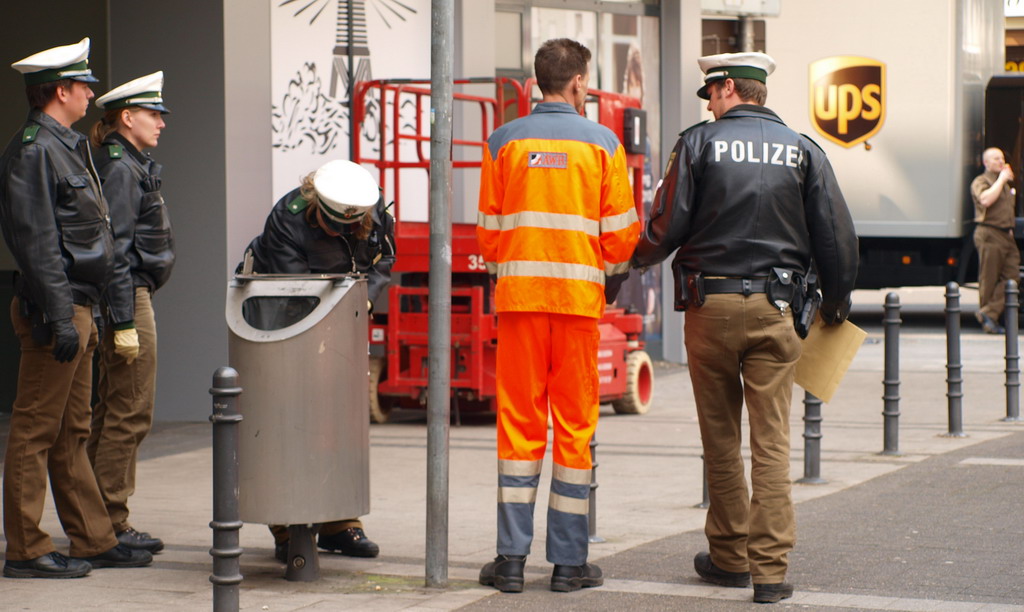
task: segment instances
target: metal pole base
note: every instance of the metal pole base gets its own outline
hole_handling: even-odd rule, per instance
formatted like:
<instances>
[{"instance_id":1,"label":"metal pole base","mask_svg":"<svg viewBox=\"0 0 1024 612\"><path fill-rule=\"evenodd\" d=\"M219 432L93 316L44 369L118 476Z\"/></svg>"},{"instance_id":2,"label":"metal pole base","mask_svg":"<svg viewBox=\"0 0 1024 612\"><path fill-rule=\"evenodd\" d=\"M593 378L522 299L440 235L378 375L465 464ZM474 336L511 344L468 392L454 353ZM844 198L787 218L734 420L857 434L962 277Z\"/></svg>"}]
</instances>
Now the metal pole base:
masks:
<instances>
[{"instance_id":1,"label":"metal pole base","mask_svg":"<svg viewBox=\"0 0 1024 612\"><path fill-rule=\"evenodd\" d=\"M1000 420L1000 421L1005 422L1024 422L1024 418L1017 416L1015 417L1005 417L1001 419Z\"/></svg>"},{"instance_id":2,"label":"metal pole base","mask_svg":"<svg viewBox=\"0 0 1024 612\"><path fill-rule=\"evenodd\" d=\"M320 576L319 560L315 542L315 531L307 525L289 525L288 561L284 578L289 581L298 581L309 582L318 580Z\"/></svg>"},{"instance_id":3,"label":"metal pole base","mask_svg":"<svg viewBox=\"0 0 1024 612\"><path fill-rule=\"evenodd\" d=\"M903 456L903 453L897 450L887 451L884 450L878 453L878 455L883 456L887 456L898 457Z\"/></svg>"},{"instance_id":4,"label":"metal pole base","mask_svg":"<svg viewBox=\"0 0 1024 612\"><path fill-rule=\"evenodd\" d=\"M606 542L606 539L598 535L594 535L592 536L588 536L588 542L591 543L602 543Z\"/></svg>"},{"instance_id":5,"label":"metal pole base","mask_svg":"<svg viewBox=\"0 0 1024 612\"><path fill-rule=\"evenodd\" d=\"M948 433L939 434L938 437L951 438L964 438L969 437L968 434L961 432L946 432Z\"/></svg>"},{"instance_id":6,"label":"metal pole base","mask_svg":"<svg viewBox=\"0 0 1024 612\"><path fill-rule=\"evenodd\" d=\"M797 484L812 485L816 485L827 484L828 481L822 478L818 477L806 477L793 481Z\"/></svg>"},{"instance_id":7,"label":"metal pole base","mask_svg":"<svg viewBox=\"0 0 1024 612\"><path fill-rule=\"evenodd\" d=\"M698 509L706 509L710 506L709 502L704 501L702 502L697 504L693 506L693 508Z\"/></svg>"}]
</instances>

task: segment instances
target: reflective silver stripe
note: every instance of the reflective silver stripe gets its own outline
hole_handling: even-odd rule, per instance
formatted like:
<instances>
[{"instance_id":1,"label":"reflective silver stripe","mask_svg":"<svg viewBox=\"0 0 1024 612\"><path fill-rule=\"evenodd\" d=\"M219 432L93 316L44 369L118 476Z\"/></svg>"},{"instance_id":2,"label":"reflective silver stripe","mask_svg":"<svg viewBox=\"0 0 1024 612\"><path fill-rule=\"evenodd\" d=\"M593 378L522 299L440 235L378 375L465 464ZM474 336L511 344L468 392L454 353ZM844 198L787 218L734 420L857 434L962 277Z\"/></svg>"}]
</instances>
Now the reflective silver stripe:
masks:
<instances>
[{"instance_id":1,"label":"reflective silver stripe","mask_svg":"<svg viewBox=\"0 0 1024 612\"><path fill-rule=\"evenodd\" d=\"M542 465L542 460L529 461L513 460L502 460L498 459L498 471L499 475L514 476L534 476L540 474Z\"/></svg>"},{"instance_id":2,"label":"reflective silver stripe","mask_svg":"<svg viewBox=\"0 0 1024 612\"><path fill-rule=\"evenodd\" d=\"M620 263L616 264L612 264L605 261L605 271L606 275L611 276L619 274L623 274L629 271L630 267L629 261Z\"/></svg>"},{"instance_id":3,"label":"reflective silver stripe","mask_svg":"<svg viewBox=\"0 0 1024 612\"><path fill-rule=\"evenodd\" d=\"M87 69L83 70L75 70L61 71L56 74L63 78L67 78L77 76L83 76L92 75L91 69Z\"/></svg>"},{"instance_id":4,"label":"reflective silver stripe","mask_svg":"<svg viewBox=\"0 0 1024 612\"><path fill-rule=\"evenodd\" d=\"M478 211L477 225L485 230L500 231L501 229L501 223L502 215L486 215Z\"/></svg>"},{"instance_id":5,"label":"reflective silver stripe","mask_svg":"<svg viewBox=\"0 0 1024 612\"><path fill-rule=\"evenodd\" d=\"M579 485L590 485L592 478L592 470L588 469L578 469L562 466L554 463L552 475L553 479L570 484Z\"/></svg>"},{"instance_id":6,"label":"reflective silver stripe","mask_svg":"<svg viewBox=\"0 0 1024 612\"><path fill-rule=\"evenodd\" d=\"M498 264L499 277L516 276L528 276L588 281L604 285L604 271L584 264L534 261L510 261Z\"/></svg>"},{"instance_id":7,"label":"reflective silver stripe","mask_svg":"<svg viewBox=\"0 0 1024 612\"><path fill-rule=\"evenodd\" d=\"M639 219L635 209L632 208L628 211L618 215L602 218L600 222L600 229L601 233L613 232L627 228L639 221Z\"/></svg>"},{"instance_id":8,"label":"reflective silver stripe","mask_svg":"<svg viewBox=\"0 0 1024 612\"><path fill-rule=\"evenodd\" d=\"M123 100L124 103L131 104L140 104L149 103L151 104L162 103L163 101L161 97L151 97L149 98L134 98Z\"/></svg>"},{"instance_id":9,"label":"reflective silver stripe","mask_svg":"<svg viewBox=\"0 0 1024 612\"><path fill-rule=\"evenodd\" d=\"M549 499L549 507L555 510L569 514L584 515L588 514L589 503L588 499L581 499L564 496L551 492Z\"/></svg>"},{"instance_id":10,"label":"reflective silver stripe","mask_svg":"<svg viewBox=\"0 0 1024 612\"><path fill-rule=\"evenodd\" d=\"M487 230L511 230L521 227L532 227L546 229L572 231L579 231L595 237L599 236L601 224L597 221L577 215L558 213L534 211L524 211L505 215L486 215L478 213L477 225ZM628 227L627 223L624 227Z\"/></svg>"},{"instance_id":11,"label":"reflective silver stripe","mask_svg":"<svg viewBox=\"0 0 1024 612\"><path fill-rule=\"evenodd\" d=\"M498 487L498 503L535 503L537 494L537 488L533 487Z\"/></svg>"}]
</instances>

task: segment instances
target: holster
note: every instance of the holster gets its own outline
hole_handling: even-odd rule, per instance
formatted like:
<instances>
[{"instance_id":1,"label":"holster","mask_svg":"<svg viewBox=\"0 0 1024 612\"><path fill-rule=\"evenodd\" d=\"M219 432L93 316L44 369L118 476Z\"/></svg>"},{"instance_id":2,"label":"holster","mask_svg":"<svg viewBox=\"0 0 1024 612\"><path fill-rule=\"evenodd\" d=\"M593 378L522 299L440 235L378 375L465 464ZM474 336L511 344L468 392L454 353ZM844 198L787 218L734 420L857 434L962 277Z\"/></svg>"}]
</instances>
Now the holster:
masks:
<instances>
[{"instance_id":1,"label":"holster","mask_svg":"<svg viewBox=\"0 0 1024 612\"><path fill-rule=\"evenodd\" d=\"M673 273L675 277L675 302L674 307L676 311L685 311L692 305L699 307L703 305L705 301L704 279L701 272L693 272L673 262Z\"/></svg>"},{"instance_id":2,"label":"holster","mask_svg":"<svg viewBox=\"0 0 1024 612\"><path fill-rule=\"evenodd\" d=\"M806 338L815 319L822 302L822 297L818 289L818 284L816 275L812 272L803 281L804 289L801 303L798 309L795 305L793 312L795 330L800 338Z\"/></svg>"}]
</instances>

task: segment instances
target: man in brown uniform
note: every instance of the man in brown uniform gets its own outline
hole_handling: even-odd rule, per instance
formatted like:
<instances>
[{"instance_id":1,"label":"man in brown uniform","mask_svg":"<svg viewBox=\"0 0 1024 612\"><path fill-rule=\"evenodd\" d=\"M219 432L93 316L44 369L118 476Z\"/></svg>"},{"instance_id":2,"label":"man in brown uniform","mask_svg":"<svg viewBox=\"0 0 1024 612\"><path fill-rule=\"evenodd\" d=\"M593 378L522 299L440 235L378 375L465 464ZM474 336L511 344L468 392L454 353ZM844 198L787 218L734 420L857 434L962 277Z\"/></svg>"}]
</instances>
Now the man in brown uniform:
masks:
<instances>
[{"instance_id":1,"label":"man in brown uniform","mask_svg":"<svg viewBox=\"0 0 1024 612\"><path fill-rule=\"evenodd\" d=\"M1014 176L1012 169L1005 161L1003 152L997 148L990 148L984 151L982 159L986 171L974 179L971 185L971 192L976 211L975 220L977 224L974 235L974 241L979 257L979 298L980 308L975 316L987 334L1000 334L1006 332L999 323L1005 304L1005 281L1018 279L1019 273L1020 255L1013 234L1015 222L1015 191L1012 187Z\"/></svg>"},{"instance_id":2,"label":"man in brown uniform","mask_svg":"<svg viewBox=\"0 0 1024 612\"><path fill-rule=\"evenodd\" d=\"M791 496L789 414L796 363L802 350L792 313L805 293L804 282L815 269L822 289L821 313L826 324L839 324L847 317L857 272L858 250L852 219L826 156L812 141L787 127L777 115L763 106L767 96L766 78L774 68L774 61L762 52L712 55L698 60L706 78L697 95L706 100L716 120L684 130L673 150L632 263L637 266L655 265L675 252L672 268L675 279L676 310L685 310L685 341L707 469L710 502L705 529L710 551L696 554L693 565L701 579L722 586L744 588L754 582L753 602L772 603L792 596L793 586L785 581L789 554L795 543L795 520ZM751 458L751 489L749 493L741 450L741 425L744 402L748 413Z\"/></svg>"},{"instance_id":3,"label":"man in brown uniform","mask_svg":"<svg viewBox=\"0 0 1024 612\"><path fill-rule=\"evenodd\" d=\"M89 38L77 43L40 52L11 65L24 75L30 111L24 127L14 135L0 159L0 229L21 271L9 313L21 352L17 393L11 414L3 477L3 523L7 544L3 576L14 578L77 578L98 567L137 567L151 564L151 553L124 548L117 541L85 451L89 430L92 357L98 340L93 311L111 277L113 248L108 212L85 137L70 126L84 116L93 93L88 84L96 81L88 67ZM40 527L49 476L58 517L70 541L70 558L56 551L51 538Z\"/></svg>"}]
</instances>

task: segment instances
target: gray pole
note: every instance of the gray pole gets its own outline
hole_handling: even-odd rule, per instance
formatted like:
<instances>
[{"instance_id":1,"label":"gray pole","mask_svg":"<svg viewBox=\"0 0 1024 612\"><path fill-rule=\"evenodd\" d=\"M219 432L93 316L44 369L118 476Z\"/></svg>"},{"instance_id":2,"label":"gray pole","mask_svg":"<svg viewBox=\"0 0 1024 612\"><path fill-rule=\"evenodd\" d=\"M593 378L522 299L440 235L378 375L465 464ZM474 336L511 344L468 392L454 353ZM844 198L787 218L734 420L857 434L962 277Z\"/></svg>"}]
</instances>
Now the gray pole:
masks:
<instances>
[{"instance_id":1,"label":"gray pole","mask_svg":"<svg viewBox=\"0 0 1024 612\"><path fill-rule=\"evenodd\" d=\"M592 467L592 480L590 484L588 511L588 541L591 543L602 543L607 540L597 534L597 499L596 494L599 486L597 482L596 471L599 465L596 456L596 448L597 446L596 433L592 437L589 445L591 453Z\"/></svg>"},{"instance_id":2,"label":"gray pole","mask_svg":"<svg viewBox=\"0 0 1024 612\"><path fill-rule=\"evenodd\" d=\"M1007 280L1006 285L1006 299L1004 313L1004 324L1006 332L1006 396L1007 400L1006 417L1001 420L1009 422L1021 421L1020 412L1020 375L1018 334L1019 330L1019 292L1017 283L1013 280Z\"/></svg>"},{"instance_id":3,"label":"gray pole","mask_svg":"<svg viewBox=\"0 0 1024 612\"><path fill-rule=\"evenodd\" d=\"M695 508L704 509L708 508L710 504L709 493L707 468L706 464L705 455L701 453L702 465L702 501L693 507Z\"/></svg>"},{"instance_id":4,"label":"gray pole","mask_svg":"<svg viewBox=\"0 0 1024 612\"><path fill-rule=\"evenodd\" d=\"M795 481L800 484L823 484L828 482L820 477L821 427L822 418L821 413L822 400L805 390L804 404L805 410L805 430L803 435L805 439L804 452L804 476Z\"/></svg>"},{"instance_id":5,"label":"gray pole","mask_svg":"<svg viewBox=\"0 0 1024 612\"><path fill-rule=\"evenodd\" d=\"M429 209L430 247L428 347L429 351L427 469L426 558L426 587L443 588L448 587L449 475L450 380L452 239L451 234L452 167L451 162L452 133L453 47L454 15L453 0L431 0L431 93L430 192Z\"/></svg>"},{"instance_id":6,"label":"gray pole","mask_svg":"<svg viewBox=\"0 0 1024 612\"><path fill-rule=\"evenodd\" d=\"M883 448L882 455L900 455L899 448L899 422L900 412L899 407L900 397L899 392L900 388L899 341L901 320L900 315L900 301L897 293L892 292L886 295L883 323L884 327L884 374L883 383L884 389L883 400L884 404L883 413L884 421Z\"/></svg>"},{"instance_id":7,"label":"gray pole","mask_svg":"<svg viewBox=\"0 0 1024 612\"><path fill-rule=\"evenodd\" d=\"M966 437L962 425L962 400L963 396L962 387L962 370L960 346L960 295L958 283L951 282L946 285L946 304L947 364L948 432L944 436L949 437Z\"/></svg>"},{"instance_id":8,"label":"gray pole","mask_svg":"<svg viewBox=\"0 0 1024 612\"><path fill-rule=\"evenodd\" d=\"M237 612L239 608L239 585L243 578L240 572L240 557L242 550L239 544L239 531L242 526L239 516L239 471L238 456L239 438L238 425L242 418L237 409L237 396L243 391L238 385L238 372L229 367L221 367L214 372L212 389L208 390L213 397L213 408L210 420L213 424L213 519L209 525L213 530L213 546L210 551L213 561L213 574L209 577L213 587L213 611L218 612Z\"/></svg>"},{"instance_id":9,"label":"gray pole","mask_svg":"<svg viewBox=\"0 0 1024 612\"><path fill-rule=\"evenodd\" d=\"M738 17L739 23L740 52L751 52L755 51L754 21L749 15L742 15Z\"/></svg>"}]
</instances>

